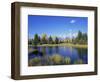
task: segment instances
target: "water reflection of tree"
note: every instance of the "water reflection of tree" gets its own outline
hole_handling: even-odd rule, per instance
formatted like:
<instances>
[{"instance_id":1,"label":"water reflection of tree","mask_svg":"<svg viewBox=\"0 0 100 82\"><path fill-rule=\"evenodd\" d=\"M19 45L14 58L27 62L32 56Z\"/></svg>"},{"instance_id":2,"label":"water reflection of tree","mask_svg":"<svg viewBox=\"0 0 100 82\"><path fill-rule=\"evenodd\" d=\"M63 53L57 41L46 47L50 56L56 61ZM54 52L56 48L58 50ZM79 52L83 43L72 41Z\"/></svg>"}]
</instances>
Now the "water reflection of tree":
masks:
<instances>
[{"instance_id":1,"label":"water reflection of tree","mask_svg":"<svg viewBox=\"0 0 100 82\"><path fill-rule=\"evenodd\" d=\"M46 47L42 47L42 50L41 48L43 55L41 58L41 64L43 65L47 65L47 60L48 60L46 51Z\"/></svg>"},{"instance_id":2,"label":"water reflection of tree","mask_svg":"<svg viewBox=\"0 0 100 82\"><path fill-rule=\"evenodd\" d=\"M46 47L42 47L42 50L41 48L43 55L46 55Z\"/></svg>"},{"instance_id":3,"label":"water reflection of tree","mask_svg":"<svg viewBox=\"0 0 100 82\"><path fill-rule=\"evenodd\" d=\"M33 46L35 47L33 48L38 50L38 47L37 46Z\"/></svg>"},{"instance_id":4,"label":"water reflection of tree","mask_svg":"<svg viewBox=\"0 0 100 82\"><path fill-rule=\"evenodd\" d=\"M59 47L57 46L55 46L55 52L58 53L59 53Z\"/></svg>"},{"instance_id":5,"label":"water reflection of tree","mask_svg":"<svg viewBox=\"0 0 100 82\"><path fill-rule=\"evenodd\" d=\"M83 56L87 55L87 50L88 52L87 48L76 48L78 54L80 58L83 58Z\"/></svg>"},{"instance_id":6,"label":"water reflection of tree","mask_svg":"<svg viewBox=\"0 0 100 82\"><path fill-rule=\"evenodd\" d=\"M48 48L48 53L51 54L53 53L53 47L51 46L49 47Z\"/></svg>"}]
</instances>

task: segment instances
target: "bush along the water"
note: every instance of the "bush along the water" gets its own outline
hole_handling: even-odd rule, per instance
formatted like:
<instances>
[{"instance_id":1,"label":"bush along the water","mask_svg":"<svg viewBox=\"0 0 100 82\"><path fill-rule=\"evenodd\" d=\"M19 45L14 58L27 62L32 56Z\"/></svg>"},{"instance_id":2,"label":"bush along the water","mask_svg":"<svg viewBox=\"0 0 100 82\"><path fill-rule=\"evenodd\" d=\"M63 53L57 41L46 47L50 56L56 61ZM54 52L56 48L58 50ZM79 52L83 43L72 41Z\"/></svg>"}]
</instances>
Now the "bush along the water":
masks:
<instances>
[{"instance_id":1,"label":"bush along the water","mask_svg":"<svg viewBox=\"0 0 100 82\"><path fill-rule=\"evenodd\" d=\"M64 58L65 64L70 64L71 62L71 58L70 57L66 57Z\"/></svg>"}]
</instances>

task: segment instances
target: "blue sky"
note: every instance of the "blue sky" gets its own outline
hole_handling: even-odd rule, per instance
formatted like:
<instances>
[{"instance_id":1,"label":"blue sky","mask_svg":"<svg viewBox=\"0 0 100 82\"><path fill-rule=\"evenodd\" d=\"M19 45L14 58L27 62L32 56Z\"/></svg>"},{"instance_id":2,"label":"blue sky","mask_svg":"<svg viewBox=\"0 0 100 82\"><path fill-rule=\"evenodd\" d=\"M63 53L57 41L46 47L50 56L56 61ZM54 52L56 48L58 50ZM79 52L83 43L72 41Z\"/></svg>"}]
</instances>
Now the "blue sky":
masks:
<instances>
[{"instance_id":1,"label":"blue sky","mask_svg":"<svg viewBox=\"0 0 100 82\"><path fill-rule=\"evenodd\" d=\"M29 38L33 38L36 33L41 36L41 35L45 33L46 34L48 35L46 36L56 36L65 38L68 37L72 37L70 36L74 37L78 34L77 33L79 30L84 33L87 33L88 29L87 31L88 27L88 18L86 17L77 17L61 16L44 16L32 15L28 15L28 36Z\"/></svg>"}]
</instances>

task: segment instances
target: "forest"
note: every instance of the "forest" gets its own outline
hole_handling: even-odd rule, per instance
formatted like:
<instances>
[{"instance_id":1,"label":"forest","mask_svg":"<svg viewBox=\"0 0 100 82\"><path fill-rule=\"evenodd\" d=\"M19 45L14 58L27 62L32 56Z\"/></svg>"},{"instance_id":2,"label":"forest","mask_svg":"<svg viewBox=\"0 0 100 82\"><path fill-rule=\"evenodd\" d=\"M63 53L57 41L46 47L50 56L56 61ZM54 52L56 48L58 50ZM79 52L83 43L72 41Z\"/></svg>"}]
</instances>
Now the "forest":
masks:
<instances>
[{"instance_id":1,"label":"forest","mask_svg":"<svg viewBox=\"0 0 100 82\"><path fill-rule=\"evenodd\" d=\"M46 44L50 44L51 45L64 43L77 44L84 44L82 45L87 44L87 38L88 40L87 35L87 33L83 33L80 31L79 30L76 37L68 38L69 37L64 38L55 36L46 36L48 35L44 33L44 34L41 35L43 36L40 36L37 34L34 35L33 38L28 40L28 45L33 45L34 46Z\"/></svg>"}]
</instances>

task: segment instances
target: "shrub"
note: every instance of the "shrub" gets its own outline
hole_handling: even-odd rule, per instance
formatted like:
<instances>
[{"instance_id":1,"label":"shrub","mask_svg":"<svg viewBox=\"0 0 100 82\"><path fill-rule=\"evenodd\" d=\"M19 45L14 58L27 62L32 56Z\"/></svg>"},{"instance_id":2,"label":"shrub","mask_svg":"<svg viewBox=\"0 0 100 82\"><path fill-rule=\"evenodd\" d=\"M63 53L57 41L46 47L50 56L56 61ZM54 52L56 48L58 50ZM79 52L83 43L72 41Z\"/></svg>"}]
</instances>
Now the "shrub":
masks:
<instances>
[{"instance_id":1,"label":"shrub","mask_svg":"<svg viewBox=\"0 0 100 82\"><path fill-rule=\"evenodd\" d=\"M55 64L61 64L63 60L63 57L62 56L58 54L53 54L55 55L51 56L51 61Z\"/></svg>"},{"instance_id":2,"label":"shrub","mask_svg":"<svg viewBox=\"0 0 100 82\"><path fill-rule=\"evenodd\" d=\"M84 63L83 60L80 59L76 61L75 60L74 64L83 64Z\"/></svg>"},{"instance_id":3,"label":"shrub","mask_svg":"<svg viewBox=\"0 0 100 82\"><path fill-rule=\"evenodd\" d=\"M65 57L64 61L65 59L65 64L70 64L71 62L71 58L69 57Z\"/></svg>"},{"instance_id":4,"label":"shrub","mask_svg":"<svg viewBox=\"0 0 100 82\"><path fill-rule=\"evenodd\" d=\"M36 49L34 49L33 52L33 54L38 54L39 51Z\"/></svg>"},{"instance_id":5,"label":"shrub","mask_svg":"<svg viewBox=\"0 0 100 82\"><path fill-rule=\"evenodd\" d=\"M33 58L29 60L29 64L30 66L35 65L37 65L41 63L41 59L38 57L34 57L36 58Z\"/></svg>"}]
</instances>

